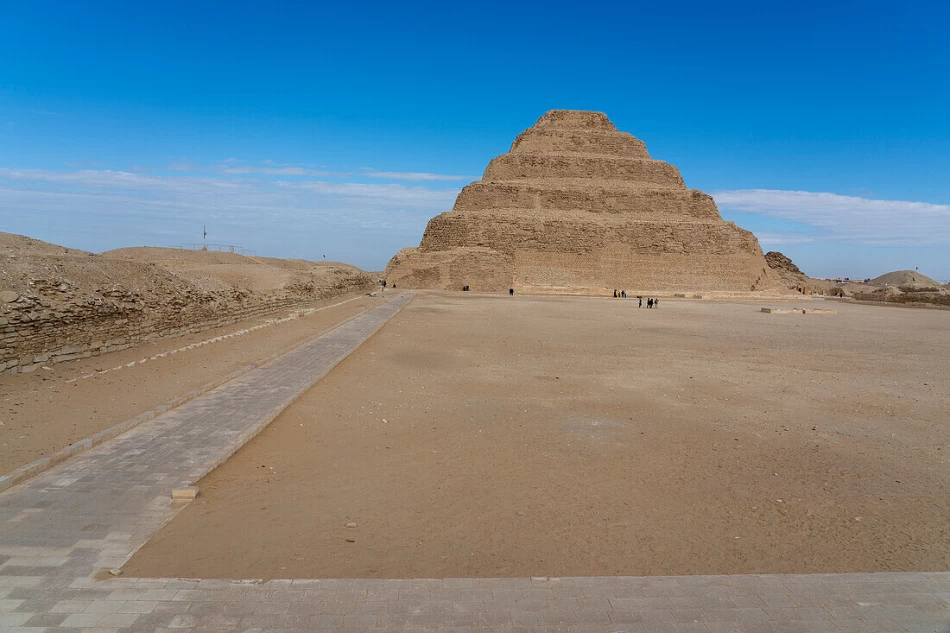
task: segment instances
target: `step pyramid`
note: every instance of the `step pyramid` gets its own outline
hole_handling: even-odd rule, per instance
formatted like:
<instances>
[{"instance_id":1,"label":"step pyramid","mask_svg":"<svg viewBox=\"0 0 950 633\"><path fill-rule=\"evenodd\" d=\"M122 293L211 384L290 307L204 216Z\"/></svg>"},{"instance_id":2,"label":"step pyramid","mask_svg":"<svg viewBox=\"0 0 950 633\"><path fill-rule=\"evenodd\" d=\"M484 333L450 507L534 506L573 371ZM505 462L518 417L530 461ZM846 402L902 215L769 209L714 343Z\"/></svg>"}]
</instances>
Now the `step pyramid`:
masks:
<instances>
[{"instance_id":1,"label":"step pyramid","mask_svg":"<svg viewBox=\"0 0 950 633\"><path fill-rule=\"evenodd\" d=\"M619 131L602 112L552 110L516 138L509 152L492 159L481 180L464 187L451 211L430 219L419 247L400 250L387 265L386 280L405 288L460 289L467 285L473 290L598 291L617 288L632 291L750 291L779 288L780 280L768 266L754 234L722 220L711 195L687 188L676 166L651 158L643 141Z\"/></svg>"}]
</instances>

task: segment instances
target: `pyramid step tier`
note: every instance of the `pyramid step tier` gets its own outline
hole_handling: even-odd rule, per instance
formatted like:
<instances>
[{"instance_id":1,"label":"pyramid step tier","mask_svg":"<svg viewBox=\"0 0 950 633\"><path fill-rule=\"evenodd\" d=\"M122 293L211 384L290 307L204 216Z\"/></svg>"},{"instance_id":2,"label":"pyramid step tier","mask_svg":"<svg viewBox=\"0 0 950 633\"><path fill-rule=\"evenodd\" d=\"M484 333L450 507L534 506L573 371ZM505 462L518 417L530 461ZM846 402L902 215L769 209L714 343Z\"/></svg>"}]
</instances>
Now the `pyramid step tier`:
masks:
<instances>
[{"instance_id":1,"label":"pyramid step tier","mask_svg":"<svg viewBox=\"0 0 950 633\"><path fill-rule=\"evenodd\" d=\"M603 112L568 110L551 110L538 119L532 129L569 129L597 131L595 130L618 131L615 126Z\"/></svg>"},{"instance_id":2,"label":"pyramid step tier","mask_svg":"<svg viewBox=\"0 0 950 633\"><path fill-rule=\"evenodd\" d=\"M505 183L475 182L465 187L456 200L454 210L459 211L477 212L504 208L519 209L532 215L540 213L561 211L634 216L639 215L646 219L658 219L666 215L671 219L700 219L719 220L720 216L712 197L698 190L619 186L613 181L603 181L604 187L592 186L589 180L572 187L559 182L557 186L545 186L529 183Z\"/></svg>"},{"instance_id":3,"label":"pyramid step tier","mask_svg":"<svg viewBox=\"0 0 950 633\"><path fill-rule=\"evenodd\" d=\"M683 179L675 166L661 161L611 157L523 154L504 154L492 160L484 172L483 181L492 182L549 181L562 179L589 180L591 186L598 186L598 181L617 182L619 186L628 186L639 183L646 186L675 189L686 189Z\"/></svg>"},{"instance_id":4,"label":"pyramid step tier","mask_svg":"<svg viewBox=\"0 0 950 633\"><path fill-rule=\"evenodd\" d=\"M510 254L484 247L460 247L430 253L417 249L403 249L392 259L386 277L397 281L400 286L461 290L465 285L476 291L503 291L510 287L520 290L550 290L585 289L609 293L610 288L625 289L630 293L639 290L685 292L710 291L748 292L770 287L770 274L761 257L751 253L725 254L706 253L699 257L691 253L644 253L617 244L594 248L581 259L573 253L546 250L522 249Z\"/></svg>"},{"instance_id":5,"label":"pyramid step tier","mask_svg":"<svg viewBox=\"0 0 950 633\"><path fill-rule=\"evenodd\" d=\"M650 156L643 142L629 134L613 131L565 129L531 128L520 134L511 146L510 154L551 154L602 157L615 157L650 160Z\"/></svg>"},{"instance_id":6,"label":"pyramid step tier","mask_svg":"<svg viewBox=\"0 0 950 633\"><path fill-rule=\"evenodd\" d=\"M429 221L419 248L423 252L434 252L461 247L487 248L504 253L515 254L523 250L557 252L584 258L608 245L629 252L651 255L663 253L694 254L698 256L747 254L765 261L753 234L730 223L719 221L631 221L618 216L600 215L593 222L589 214L573 218L555 214L545 214L529 218L514 212L472 213L454 211L439 215Z\"/></svg>"}]
</instances>

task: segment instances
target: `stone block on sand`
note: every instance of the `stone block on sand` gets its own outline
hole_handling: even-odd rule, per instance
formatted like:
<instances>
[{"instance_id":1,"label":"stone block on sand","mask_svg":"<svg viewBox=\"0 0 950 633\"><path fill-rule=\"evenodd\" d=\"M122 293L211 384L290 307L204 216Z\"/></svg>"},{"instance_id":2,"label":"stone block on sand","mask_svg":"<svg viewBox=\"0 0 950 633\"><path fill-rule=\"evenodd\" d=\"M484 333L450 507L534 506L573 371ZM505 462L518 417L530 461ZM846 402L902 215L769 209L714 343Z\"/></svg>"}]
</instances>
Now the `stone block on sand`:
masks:
<instances>
[{"instance_id":1,"label":"stone block on sand","mask_svg":"<svg viewBox=\"0 0 950 633\"><path fill-rule=\"evenodd\" d=\"M185 486L178 488L172 490L172 500L192 500L196 498L198 494L198 487L194 486Z\"/></svg>"}]
</instances>

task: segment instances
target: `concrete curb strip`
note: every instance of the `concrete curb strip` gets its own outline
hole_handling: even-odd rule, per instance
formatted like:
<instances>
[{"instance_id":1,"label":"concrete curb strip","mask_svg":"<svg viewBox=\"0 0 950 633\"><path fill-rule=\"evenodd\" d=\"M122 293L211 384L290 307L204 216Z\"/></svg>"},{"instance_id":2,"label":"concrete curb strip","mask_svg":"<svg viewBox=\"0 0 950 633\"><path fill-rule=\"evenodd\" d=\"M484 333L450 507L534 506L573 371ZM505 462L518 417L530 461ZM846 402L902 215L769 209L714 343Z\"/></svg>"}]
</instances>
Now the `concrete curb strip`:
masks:
<instances>
[{"instance_id":1,"label":"concrete curb strip","mask_svg":"<svg viewBox=\"0 0 950 633\"><path fill-rule=\"evenodd\" d=\"M182 396L106 429L57 451L50 456L41 458L18 468L0 477L0 492L29 479L75 456L83 453L110 440L143 423L151 420L253 370L263 366L362 315L379 306L373 306L343 320L326 330L292 345L216 380L206 384ZM243 442L242 445L273 420L272 417ZM361 297L354 298L329 307L335 307ZM295 393L294 399L300 395Z\"/></svg>"}]
</instances>

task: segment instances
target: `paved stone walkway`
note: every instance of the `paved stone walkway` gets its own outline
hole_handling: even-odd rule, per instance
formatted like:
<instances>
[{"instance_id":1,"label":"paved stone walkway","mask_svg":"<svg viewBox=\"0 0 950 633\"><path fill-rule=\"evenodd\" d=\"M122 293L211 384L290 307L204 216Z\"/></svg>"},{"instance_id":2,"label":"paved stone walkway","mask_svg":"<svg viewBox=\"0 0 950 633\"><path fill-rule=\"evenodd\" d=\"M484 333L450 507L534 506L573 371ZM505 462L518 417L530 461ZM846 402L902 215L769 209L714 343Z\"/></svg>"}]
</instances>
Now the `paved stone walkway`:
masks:
<instances>
[{"instance_id":1,"label":"paved stone walkway","mask_svg":"<svg viewBox=\"0 0 950 633\"><path fill-rule=\"evenodd\" d=\"M67 631L91 633L213 631L437 631L467 633L501 631L542 633L633 632L794 632L857 631L950 633L950 573L901 573L828 575L392 580L233 580L102 578L104 570L119 566L182 507L169 499L171 489L195 482L239 448L299 395L381 327L411 298L399 296L264 366L0 495L0 631L22 632Z\"/></svg>"}]
</instances>

